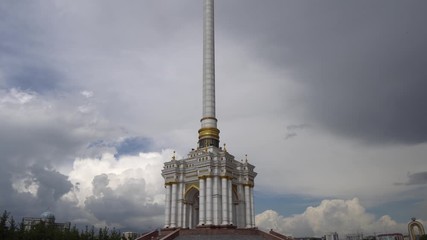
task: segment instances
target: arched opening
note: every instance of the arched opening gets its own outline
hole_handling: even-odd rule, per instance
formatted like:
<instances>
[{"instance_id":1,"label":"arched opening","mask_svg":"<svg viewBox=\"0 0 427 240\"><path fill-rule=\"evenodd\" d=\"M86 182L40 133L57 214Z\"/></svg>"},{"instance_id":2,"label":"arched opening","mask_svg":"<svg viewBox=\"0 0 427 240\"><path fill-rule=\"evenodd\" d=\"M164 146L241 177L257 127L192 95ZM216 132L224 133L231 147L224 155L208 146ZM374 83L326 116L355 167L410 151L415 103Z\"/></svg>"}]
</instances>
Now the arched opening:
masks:
<instances>
[{"instance_id":1,"label":"arched opening","mask_svg":"<svg viewBox=\"0 0 427 240\"><path fill-rule=\"evenodd\" d=\"M195 228L197 225L199 221L199 190L195 187L193 186L186 192L185 197L185 204L184 206L186 211L184 223L184 226L190 228Z\"/></svg>"}]
</instances>

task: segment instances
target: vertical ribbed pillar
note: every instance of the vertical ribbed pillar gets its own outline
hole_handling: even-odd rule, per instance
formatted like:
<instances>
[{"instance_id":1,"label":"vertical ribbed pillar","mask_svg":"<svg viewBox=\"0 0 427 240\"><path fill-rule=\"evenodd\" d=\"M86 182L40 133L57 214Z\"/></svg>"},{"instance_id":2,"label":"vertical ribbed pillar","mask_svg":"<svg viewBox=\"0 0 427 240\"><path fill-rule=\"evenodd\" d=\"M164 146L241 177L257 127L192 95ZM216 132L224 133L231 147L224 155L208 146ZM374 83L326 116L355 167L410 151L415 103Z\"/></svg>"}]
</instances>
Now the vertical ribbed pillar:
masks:
<instances>
[{"instance_id":1,"label":"vertical ribbed pillar","mask_svg":"<svg viewBox=\"0 0 427 240\"><path fill-rule=\"evenodd\" d=\"M177 197L178 201L177 206L178 210L177 217L177 227L182 227L183 213L182 215L183 207L183 183L181 182L179 183L178 184L178 195Z\"/></svg>"},{"instance_id":2,"label":"vertical ribbed pillar","mask_svg":"<svg viewBox=\"0 0 427 240\"><path fill-rule=\"evenodd\" d=\"M203 178L199 178L199 225L204 225L205 223L205 179Z\"/></svg>"},{"instance_id":3,"label":"vertical ribbed pillar","mask_svg":"<svg viewBox=\"0 0 427 240\"><path fill-rule=\"evenodd\" d=\"M243 185L238 183L237 188L238 197L239 201L237 207L236 205L237 210L237 214L236 218L237 220L236 225L239 227L245 227L245 218L244 199L244 194Z\"/></svg>"},{"instance_id":4,"label":"vertical ribbed pillar","mask_svg":"<svg viewBox=\"0 0 427 240\"><path fill-rule=\"evenodd\" d=\"M188 219L187 212L188 205L184 202L183 205L183 216L182 225L180 225L184 228L187 228L188 227L187 222Z\"/></svg>"},{"instance_id":5,"label":"vertical ribbed pillar","mask_svg":"<svg viewBox=\"0 0 427 240\"><path fill-rule=\"evenodd\" d=\"M250 196L250 192L249 188L251 188L247 185L244 186L245 196L245 202L246 224L246 228L248 228L252 227L251 220L251 209Z\"/></svg>"},{"instance_id":6,"label":"vertical ribbed pillar","mask_svg":"<svg viewBox=\"0 0 427 240\"><path fill-rule=\"evenodd\" d=\"M224 177L220 180L222 181L221 187L222 191L222 225L227 225L229 224L228 211L228 186L227 179L228 178Z\"/></svg>"},{"instance_id":7,"label":"vertical ribbed pillar","mask_svg":"<svg viewBox=\"0 0 427 240\"><path fill-rule=\"evenodd\" d=\"M207 177L206 180L206 224L208 225L212 225L212 177Z\"/></svg>"},{"instance_id":8,"label":"vertical ribbed pillar","mask_svg":"<svg viewBox=\"0 0 427 240\"><path fill-rule=\"evenodd\" d=\"M250 193L251 209L251 221L252 227L255 227L255 222L254 207L254 200L253 191L253 187L250 187Z\"/></svg>"},{"instance_id":9,"label":"vertical ribbed pillar","mask_svg":"<svg viewBox=\"0 0 427 240\"><path fill-rule=\"evenodd\" d=\"M213 179L213 224L216 225L220 225L219 218L219 182L219 178L218 176L214 176Z\"/></svg>"},{"instance_id":10,"label":"vertical ribbed pillar","mask_svg":"<svg viewBox=\"0 0 427 240\"><path fill-rule=\"evenodd\" d=\"M170 184L166 184L165 189L165 225L164 227L166 228L170 226L170 221L171 217L170 213L171 203L171 188Z\"/></svg>"},{"instance_id":11,"label":"vertical ribbed pillar","mask_svg":"<svg viewBox=\"0 0 427 240\"><path fill-rule=\"evenodd\" d=\"M194 217L193 214L194 216L193 204L187 204L189 205L188 208L188 226L189 228L193 228L195 224L192 222L194 221L193 218Z\"/></svg>"},{"instance_id":12,"label":"vertical ribbed pillar","mask_svg":"<svg viewBox=\"0 0 427 240\"><path fill-rule=\"evenodd\" d=\"M228 184L228 212L229 224L234 224L233 219L233 202L232 195L233 197L232 188L232 180L230 179L229 178L227 182Z\"/></svg>"},{"instance_id":13,"label":"vertical ribbed pillar","mask_svg":"<svg viewBox=\"0 0 427 240\"><path fill-rule=\"evenodd\" d=\"M171 204L171 222L170 226L173 228L176 227L177 213L176 215L177 205L177 184L175 183L173 183L172 186Z\"/></svg>"}]
</instances>

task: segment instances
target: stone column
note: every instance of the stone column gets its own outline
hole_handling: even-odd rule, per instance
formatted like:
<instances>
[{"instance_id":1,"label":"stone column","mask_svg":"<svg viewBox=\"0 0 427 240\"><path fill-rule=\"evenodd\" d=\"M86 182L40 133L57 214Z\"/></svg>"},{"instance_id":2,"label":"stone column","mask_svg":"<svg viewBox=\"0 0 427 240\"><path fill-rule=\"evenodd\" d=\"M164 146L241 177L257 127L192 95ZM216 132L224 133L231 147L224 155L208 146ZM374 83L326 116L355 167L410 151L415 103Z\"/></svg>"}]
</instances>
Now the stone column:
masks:
<instances>
[{"instance_id":1,"label":"stone column","mask_svg":"<svg viewBox=\"0 0 427 240\"><path fill-rule=\"evenodd\" d=\"M170 184L166 184L165 189L165 226L163 227L168 228L170 225L170 221L171 217L170 213L171 203L171 186Z\"/></svg>"},{"instance_id":2,"label":"stone column","mask_svg":"<svg viewBox=\"0 0 427 240\"><path fill-rule=\"evenodd\" d=\"M183 209L183 198L182 200L183 183L181 182L179 183L178 184L178 189L177 194L178 192L177 201L178 199L177 206L178 209L177 214L177 227L182 227L182 221L183 217L182 213Z\"/></svg>"},{"instance_id":3,"label":"stone column","mask_svg":"<svg viewBox=\"0 0 427 240\"><path fill-rule=\"evenodd\" d=\"M250 189L249 185L245 185L244 187L245 195L245 202L246 224L246 228L251 228L252 224L251 223L251 211L250 194Z\"/></svg>"},{"instance_id":4,"label":"stone column","mask_svg":"<svg viewBox=\"0 0 427 240\"><path fill-rule=\"evenodd\" d=\"M206 223L205 214L205 179L203 178L199 178L199 225L203 225Z\"/></svg>"},{"instance_id":5,"label":"stone column","mask_svg":"<svg viewBox=\"0 0 427 240\"><path fill-rule=\"evenodd\" d=\"M212 177L207 177L206 180L206 225L212 225Z\"/></svg>"},{"instance_id":6,"label":"stone column","mask_svg":"<svg viewBox=\"0 0 427 240\"><path fill-rule=\"evenodd\" d=\"M193 210L194 212L193 208L193 204L189 204L188 209L188 226L189 228L193 228L194 227L193 218L193 213L194 215Z\"/></svg>"},{"instance_id":7,"label":"stone column","mask_svg":"<svg viewBox=\"0 0 427 240\"><path fill-rule=\"evenodd\" d=\"M214 176L213 181L213 224L216 225L220 225L219 218L219 197L219 178L218 176Z\"/></svg>"},{"instance_id":8,"label":"stone column","mask_svg":"<svg viewBox=\"0 0 427 240\"><path fill-rule=\"evenodd\" d=\"M173 228L174 228L178 225L176 225L177 216L176 212L177 208L177 184L175 183L173 183L172 186L171 204L171 222L170 226Z\"/></svg>"},{"instance_id":9,"label":"stone column","mask_svg":"<svg viewBox=\"0 0 427 240\"><path fill-rule=\"evenodd\" d=\"M180 225L184 228L187 228L188 226L187 221L188 223L188 219L187 212L188 205L184 200L183 205L183 216L182 225Z\"/></svg>"},{"instance_id":10,"label":"stone column","mask_svg":"<svg viewBox=\"0 0 427 240\"><path fill-rule=\"evenodd\" d=\"M255 227L255 221L254 208L253 193L253 187L250 187L250 194L251 210L251 219L252 227Z\"/></svg>"},{"instance_id":11,"label":"stone column","mask_svg":"<svg viewBox=\"0 0 427 240\"><path fill-rule=\"evenodd\" d=\"M230 179L228 179L228 211L229 224L234 224L233 219L233 203L232 194L233 196L232 187L232 180Z\"/></svg>"},{"instance_id":12,"label":"stone column","mask_svg":"<svg viewBox=\"0 0 427 240\"><path fill-rule=\"evenodd\" d=\"M236 218L237 220L236 225L239 227L245 227L245 214L244 201L244 193L243 186L242 184L238 184L237 187L238 201L238 205L236 206L237 210L237 214Z\"/></svg>"},{"instance_id":13,"label":"stone column","mask_svg":"<svg viewBox=\"0 0 427 240\"><path fill-rule=\"evenodd\" d=\"M221 187L222 193L222 225L227 225L229 224L228 211L228 186L227 179L228 178L224 177L220 180L222 181Z\"/></svg>"}]
</instances>

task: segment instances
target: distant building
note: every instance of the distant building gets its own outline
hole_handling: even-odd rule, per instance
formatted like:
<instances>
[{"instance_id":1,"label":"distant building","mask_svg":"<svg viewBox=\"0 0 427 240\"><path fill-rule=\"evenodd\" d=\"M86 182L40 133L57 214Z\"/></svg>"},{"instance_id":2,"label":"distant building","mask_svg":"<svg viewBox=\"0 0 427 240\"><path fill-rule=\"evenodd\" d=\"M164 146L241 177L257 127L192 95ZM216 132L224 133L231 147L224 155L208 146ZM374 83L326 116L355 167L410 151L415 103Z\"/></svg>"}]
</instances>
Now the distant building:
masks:
<instances>
[{"instance_id":1,"label":"distant building","mask_svg":"<svg viewBox=\"0 0 427 240\"><path fill-rule=\"evenodd\" d=\"M23 223L25 227L25 230L30 230L40 224L45 224L50 226L54 226L55 228L65 230L70 228L71 223L69 222L63 223L59 223L55 222L55 217L53 213L48 211L47 211L43 213L42 213L39 218L31 217L24 217L23 219Z\"/></svg>"},{"instance_id":2,"label":"distant building","mask_svg":"<svg viewBox=\"0 0 427 240\"><path fill-rule=\"evenodd\" d=\"M388 234L381 234L377 235L376 239L379 240L404 240L404 236L400 233L392 233Z\"/></svg>"},{"instance_id":3,"label":"distant building","mask_svg":"<svg viewBox=\"0 0 427 240\"><path fill-rule=\"evenodd\" d=\"M135 232L123 232L123 237L127 240L135 239L139 237L141 235Z\"/></svg>"},{"instance_id":4,"label":"distant building","mask_svg":"<svg viewBox=\"0 0 427 240\"><path fill-rule=\"evenodd\" d=\"M357 233L355 234L350 234L346 235L346 240L363 240L363 234L361 233Z\"/></svg>"},{"instance_id":5,"label":"distant building","mask_svg":"<svg viewBox=\"0 0 427 240\"><path fill-rule=\"evenodd\" d=\"M327 240L339 240L339 237L337 232L331 232L326 234L325 233L324 239Z\"/></svg>"}]
</instances>

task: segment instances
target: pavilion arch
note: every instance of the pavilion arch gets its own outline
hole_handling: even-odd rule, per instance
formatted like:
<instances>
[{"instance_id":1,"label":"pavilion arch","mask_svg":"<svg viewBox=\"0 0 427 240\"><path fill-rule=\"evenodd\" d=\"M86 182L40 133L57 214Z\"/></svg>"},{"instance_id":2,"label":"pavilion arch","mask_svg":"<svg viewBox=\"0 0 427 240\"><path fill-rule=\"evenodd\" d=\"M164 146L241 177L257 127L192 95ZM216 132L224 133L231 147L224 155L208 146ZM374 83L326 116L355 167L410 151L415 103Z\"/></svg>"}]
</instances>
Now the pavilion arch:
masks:
<instances>
[{"instance_id":1,"label":"pavilion arch","mask_svg":"<svg viewBox=\"0 0 427 240\"><path fill-rule=\"evenodd\" d=\"M197 225L199 221L199 190L195 185L191 185L186 191L184 195L184 202L185 214L186 216L184 217L185 221L184 226L186 226L190 228L195 228Z\"/></svg>"},{"instance_id":2,"label":"pavilion arch","mask_svg":"<svg viewBox=\"0 0 427 240\"><path fill-rule=\"evenodd\" d=\"M425 235L425 231L423 225L418 221L413 218L411 222L408 225L408 231L410 238L410 240L415 240L419 238L420 236Z\"/></svg>"}]
</instances>

